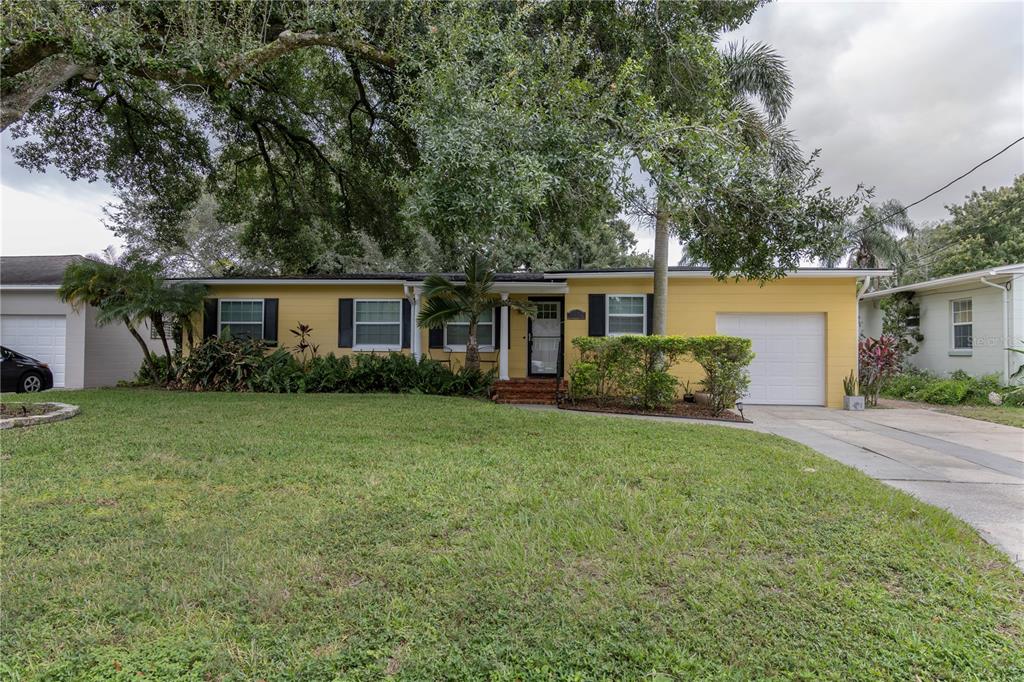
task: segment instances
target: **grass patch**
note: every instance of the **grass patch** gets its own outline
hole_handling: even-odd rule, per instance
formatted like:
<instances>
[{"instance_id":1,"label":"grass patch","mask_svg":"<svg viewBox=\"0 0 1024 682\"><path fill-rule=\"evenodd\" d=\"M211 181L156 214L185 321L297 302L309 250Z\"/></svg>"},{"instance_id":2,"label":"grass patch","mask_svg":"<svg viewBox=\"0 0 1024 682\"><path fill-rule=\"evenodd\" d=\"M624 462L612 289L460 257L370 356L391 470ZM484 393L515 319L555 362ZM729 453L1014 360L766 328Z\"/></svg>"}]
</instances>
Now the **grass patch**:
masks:
<instances>
[{"instance_id":1,"label":"grass patch","mask_svg":"<svg viewBox=\"0 0 1024 682\"><path fill-rule=\"evenodd\" d=\"M297 679L626 679L1019 679L1024 675L1024 577L962 522L782 438L728 428L525 411L464 399L401 395L190 394L135 390L75 392L82 414L77 419L3 435L3 664L15 679L44 679Z\"/></svg>"},{"instance_id":2,"label":"grass patch","mask_svg":"<svg viewBox=\"0 0 1024 682\"><path fill-rule=\"evenodd\" d=\"M1024 407L1017 406L973 405L941 406L927 405L927 407L951 414L1020 428L1024 428Z\"/></svg>"}]
</instances>

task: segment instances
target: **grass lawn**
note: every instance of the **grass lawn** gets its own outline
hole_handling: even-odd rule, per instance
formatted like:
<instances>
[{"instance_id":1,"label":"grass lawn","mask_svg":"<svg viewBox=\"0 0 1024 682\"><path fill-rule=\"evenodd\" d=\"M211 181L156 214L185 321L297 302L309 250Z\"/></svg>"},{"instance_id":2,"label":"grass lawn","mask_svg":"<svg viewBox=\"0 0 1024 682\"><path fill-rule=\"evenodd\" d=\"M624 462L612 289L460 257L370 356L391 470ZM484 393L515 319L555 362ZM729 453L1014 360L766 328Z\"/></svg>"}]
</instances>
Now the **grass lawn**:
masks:
<instances>
[{"instance_id":1,"label":"grass lawn","mask_svg":"<svg viewBox=\"0 0 1024 682\"><path fill-rule=\"evenodd\" d=\"M955 518L784 439L741 430L559 413L535 413L468 400L415 396L186 394L125 389L53 394L83 407L76 419L2 434L2 671L4 679L379 679L387 675L405 679L795 679L1020 680L1024 675L1024 576Z\"/></svg>"},{"instance_id":2,"label":"grass lawn","mask_svg":"<svg viewBox=\"0 0 1024 682\"><path fill-rule=\"evenodd\" d=\"M987 405L983 406L968 405L952 406L928 406L932 408L947 413L995 423L1024 428L1024 408L1020 407Z\"/></svg>"}]
</instances>

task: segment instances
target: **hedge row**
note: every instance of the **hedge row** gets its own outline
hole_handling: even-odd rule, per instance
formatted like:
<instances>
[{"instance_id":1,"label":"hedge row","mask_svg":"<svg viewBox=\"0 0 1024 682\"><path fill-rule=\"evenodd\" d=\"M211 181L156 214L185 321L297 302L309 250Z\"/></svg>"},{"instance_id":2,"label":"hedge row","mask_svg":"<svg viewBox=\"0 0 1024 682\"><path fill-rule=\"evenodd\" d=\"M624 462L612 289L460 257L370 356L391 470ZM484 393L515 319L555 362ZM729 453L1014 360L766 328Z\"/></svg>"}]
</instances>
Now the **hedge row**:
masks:
<instances>
[{"instance_id":1,"label":"hedge row","mask_svg":"<svg viewBox=\"0 0 1024 682\"><path fill-rule=\"evenodd\" d=\"M733 406L749 386L748 367L754 357L749 339L726 336L699 336L695 337L626 335L614 337L577 337L571 342L580 352L580 359L569 370L570 398L574 400L623 400L645 409L665 407L678 398L678 380L669 370L682 358L687 357L700 365L706 374L700 385L709 395L712 408L717 412Z\"/></svg>"}]
</instances>

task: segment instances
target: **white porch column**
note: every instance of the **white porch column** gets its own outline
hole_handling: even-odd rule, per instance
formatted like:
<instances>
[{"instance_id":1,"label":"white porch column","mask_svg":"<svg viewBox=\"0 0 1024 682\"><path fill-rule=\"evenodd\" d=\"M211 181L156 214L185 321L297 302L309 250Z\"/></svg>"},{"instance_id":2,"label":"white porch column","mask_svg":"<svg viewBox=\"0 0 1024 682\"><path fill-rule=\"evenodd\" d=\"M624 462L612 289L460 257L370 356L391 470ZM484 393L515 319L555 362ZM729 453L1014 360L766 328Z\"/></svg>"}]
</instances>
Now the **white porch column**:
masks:
<instances>
[{"instance_id":1,"label":"white porch column","mask_svg":"<svg viewBox=\"0 0 1024 682\"><path fill-rule=\"evenodd\" d=\"M411 322L412 326L411 333L411 354L418 362L422 354L422 347L421 330L418 325L417 321L422 304L422 291L417 287L412 288L411 317Z\"/></svg>"},{"instance_id":2,"label":"white porch column","mask_svg":"<svg viewBox=\"0 0 1024 682\"><path fill-rule=\"evenodd\" d=\"M508 360L510 331L509 326L509 309L507 305L502 305L500 308L500 331L499 362L499 380L509 380ZM502 293L501 298L503 302L508 302L508 293Z\"/></svg>"}]
</instances>

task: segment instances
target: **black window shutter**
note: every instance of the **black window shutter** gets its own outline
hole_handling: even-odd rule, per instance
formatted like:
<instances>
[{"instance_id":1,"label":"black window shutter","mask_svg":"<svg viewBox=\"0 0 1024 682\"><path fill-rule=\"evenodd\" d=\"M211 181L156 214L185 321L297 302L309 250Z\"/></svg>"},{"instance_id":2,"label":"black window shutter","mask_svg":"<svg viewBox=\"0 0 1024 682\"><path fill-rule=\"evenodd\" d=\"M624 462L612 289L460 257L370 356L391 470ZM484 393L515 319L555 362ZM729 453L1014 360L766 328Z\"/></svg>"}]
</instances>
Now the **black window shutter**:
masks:
<instances>
[{"instance_id":1,"label":"black window shutter","mask_svg":"<svg viewBox=\"0 0 1024 682\"><path fill-rule=\"evenodd\" d=\"M404 349L411 347L411 335L412 331L411 310L411 304L409 300L403 298L402 303L402 332L401 347Z\"/></svg>"},{"instance_id":2,"label":"black window shutter","mask_svg":"<svg viewBox=\"0 0 1024 682\"><path fill-rule=\"evenodd\" d=\"M354 299L339 299L339 315L338 338L338 344L340 348L353 348L353 328L354 306Z\"/></svg>"},{"instance_id":3,"label":"black window shutter","mask_svg":"<svg viewBox=\"0 0 1024 682\"><path fill-rule=\"evenodd\" d=\"M646 295L645 320L645 331L647 335L653 335L653 316L654 296L652 293Z\"/></svg>"},{"instance_id":4,"label":"black window shutter","mask_svg":"<svg viewBox=\"0 0 1024 682\"><path fill-rule=\"evenodd\" d=\"M278 339L278 298L269 298L264 300L263 319L263 340L270 345L277 345Z\"/></svg>"},{"instance_id":5,"label":"black window shutter","mask_svg":"<svg viewBox=\"0 0 1024 682\"><path fill-rule=\"evenodd\" d=\"M429 329L428 342L428 347L434 349L434 348L438 349L443 348L443 327L438 327Z\"/></svg>"},{"instance_id":6,"label":"black window shutter","mask_svg":"<svg viewBox=\"0 0 1024 682\"><path fill-rule=\"evenodd\" d=\"M501 348L501 335L502 331L501 324L501 314L502 306L495 306L493 313L493 342L495 350Z\"/></svg>"},{"instance_id":7,"label":"black window shutter","mask_svg":"<svg viewBox=\"0 0 1024 682\"><path fill-rule=\"evenodd\" d=\"M605 312L606 298L604 294L590 294L588 298L588 312L589 316L588 327L588 335L592 337L602 337L606 335L605 322Z\"/></svg>"},{"instance_id":8,"label":"black window shutter","mask_svg":"<svg viewBox=\"0 0 1024 682\"><path fill-rule=\"evenodd\" d=\"M204 299L203 328L203 338L206 339L218 336L218 331L217 327L218 321L218 299L212 298Z\"/></svg>"}]
</instances>

